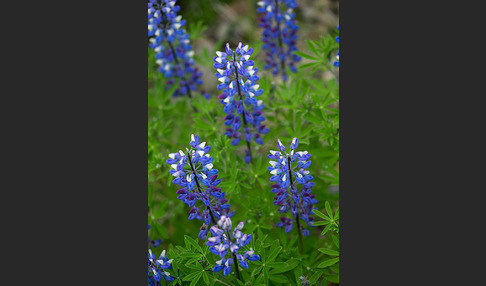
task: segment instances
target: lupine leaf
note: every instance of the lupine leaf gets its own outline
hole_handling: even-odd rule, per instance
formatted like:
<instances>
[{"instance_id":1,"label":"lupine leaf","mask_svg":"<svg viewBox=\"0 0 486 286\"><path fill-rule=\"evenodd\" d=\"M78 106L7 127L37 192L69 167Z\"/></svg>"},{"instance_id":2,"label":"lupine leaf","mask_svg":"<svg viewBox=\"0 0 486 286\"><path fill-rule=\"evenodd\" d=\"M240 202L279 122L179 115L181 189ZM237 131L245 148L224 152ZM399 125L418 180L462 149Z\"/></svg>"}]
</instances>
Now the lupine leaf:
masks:
<instances>
[{"instance_id":1,"label":"lupine leaf","mask_svg":"<svg viewBox=\"0 0 486 286\"><path fill-rule=\"evenodd\" d=\"M333 256L338 256L339 254L339 252L328 248L319 248L318 250L323 253L326 254Z\"/></svg>"},{"instance_id":2,"label":"lupine leaf","mask_svg":"<svg viewBox=\"0 0 486 286\"><path fill-rule=\"evenodd\" d=\"M327 225L321 233L321 235L323 235L328 232L330 228L332 225L333 224L328 224L330 225Z\"/></svg>"},{"instance_id":3,"label":"lupine leaf","mask_svg":"<svg viewBox=\"0 0 486 286\"><path fill-rule=\"evenodd\" d=\"M269 275L268 277L269 279L278 283L288 283L289 281L287 277L283 275Z\"/></svg>"},{"instance_id":4,"label":"lupine leaf","mask_svg":"<svg viewBox=\"0 0 486 286\"><path fill-rule=\"evenodd\" d=\"M313 285L314 285L314 282L315 284L317 280L321 277L324 272L323 270L317 270L309 279L310 284ZM325 285L327 284L322 284Z\"/></svg>"},{"instance_id":5,"label":"lupine leaf","mask_svg":"<svg viewBox=\"0 0 486 286\"><path fill-rule=\"evenodd\" d=\"M326 220L331 220L331 218L330 218L324 214L317 210L313 210L313 213L318 216Z\"/></svg>"},{"instance_id":6,"label":"lupine leaf","mask_svg":"<svg viewBox=\"0 0 486 286\"><path fill-rule=\"evenodd\" d=\"M287 263L283 262L268 262L266 265L269 267L280 268L284 268L290 266Z\"/></svg>"},{"instance_id":7,"label":"lupine leaf","mask_svg":"<svg viewBox=\"0 0 486 286\"><path fill-rule=\"evenodd\" d=\"M318 268L324 268L334 264L338 262L339 261L339 257L335 258L334 258L326 260L321 263L316 267Z\"/></svg>"},{"instance_id":8,"label":"lupine leaf","mask_svg":"<svg viewBox=\"0 0 486 286\"><path fill-rule=\"evenodd\" d=\"M184 235L184 239L186 242L187 240L189 244L195 247L195 249L196 249L201 253L203 253L203 251L200 245L192 238L186 235Z\"/></svg>"},{"instance_id":9,"label":"lupine leaf","mask_svg":"<svg viewBox=\"0 0 486 286\"><path fill-rule=\"evenodd\" d=\"M339 248L339 238L337 236L333 235L332 236L333 241L338 248Z\"/></svg>"},{"instance_id":10,"label":"lupine leaf","mask_svg":"<svg viewBox=\"0 0 486 286\"><path fill-rule=\"evenodd\" d=\"M192 281L191 280L190 286L196 285L197 283L200 279L203 273L204 272L198 272L197 274Z\"/></svg>"},{"instance_id":11,"label":"lupine leaf","mask_svg":"<svg viewBox=\"0 0 486 286\"><path fill-rule=\"evenodd\" d=\"M326 277L328 281L329 280L331 282L335 283L339 283L339 275L335 274L331 275L327 275Z\"/></svg>"},{"instance_id":12,"label":"lupine leaf","mask_svg":"<svg viewBox=\"0 0 486 286\"><path fill-rule=\"evenodd\" d=\"M299 263L299 261L295 259L291 259L293 260L288 261L287 266L278 268L275 268L269 271L269 274L276 274L286 272L291 270L295 268Z\"/></svg>"}]
</instances>

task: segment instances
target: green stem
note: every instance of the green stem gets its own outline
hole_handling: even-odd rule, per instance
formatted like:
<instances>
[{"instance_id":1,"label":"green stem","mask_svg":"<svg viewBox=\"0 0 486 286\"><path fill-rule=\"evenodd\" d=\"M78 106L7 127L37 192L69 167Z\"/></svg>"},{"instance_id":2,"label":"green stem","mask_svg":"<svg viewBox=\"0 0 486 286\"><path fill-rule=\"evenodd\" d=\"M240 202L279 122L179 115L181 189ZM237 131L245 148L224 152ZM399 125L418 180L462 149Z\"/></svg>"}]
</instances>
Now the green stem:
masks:
<instances>
[{"instance_id":1,"label":"green stem","mask_svg":"<svg viewBox=\"0 0 486 286\"><path fill-rule=\"evenodd\" d=\"M296 223L298 232L300 247L300 253L303 254L303 242L300 225L299 218L298 207L296 211L297 212L296 217ZM297 188L295 187L294 186L292 178L291 162L291 158L289 157L287 157L287 162L289 171L289 175L290 185L291 189L297 191Z\"/></svg>"},{"instance_id":2,"label":"green stem","mask_svg":"<svg viewBox=\"0 0 486 286\"><path fill-rule=\"evenodd\" d=\"M242 106L243 111L242 112L242 118L244 125L244 129L245 129L248 128L247 125L247 121L246 121L244 105L240 86L238 73L237 68L235 64L236 60L235 53L233 55L233 65L235 69L236 80L237 88L239 96L240 101ZM250 142L246 140L246 136L245 139L249 153L250 159L250 163L252 163L252 157L251 153ZM244 134L246 131L244 130Z\"/></svg>"}]
</instances>

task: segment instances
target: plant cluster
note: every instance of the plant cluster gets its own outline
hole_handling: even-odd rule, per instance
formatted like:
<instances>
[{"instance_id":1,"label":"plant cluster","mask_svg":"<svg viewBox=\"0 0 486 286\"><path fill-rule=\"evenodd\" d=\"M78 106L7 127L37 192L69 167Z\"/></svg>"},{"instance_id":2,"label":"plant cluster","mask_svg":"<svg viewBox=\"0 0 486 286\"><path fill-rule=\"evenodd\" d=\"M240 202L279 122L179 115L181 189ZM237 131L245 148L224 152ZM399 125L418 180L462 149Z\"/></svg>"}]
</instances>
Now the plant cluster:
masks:
<instances>
[{"instance_id":1,"label":"plant cluster","mask_svg":"<svg viewBox=\"0 0 486 286\"><path fill-rule=\"evenodd\" d=\"M212 60L207 51L200 55L196 54L191 43L206 29L203 23L190 23L182 19L183 13L175 0L148 0L149 67L148 176L149 235L148 240L148 285L331 285L339 283L339 78L339 28L317 40L307 40L305 50L298 50L297 0L264 0L257 3L252 13L259 16L261 40L244 44L241 40L231 47L230 41L214 46ZM216 83L207 96L194 96L203 79L198 65L215 69ZM276 142L277 150L271 147Z\"/></svg>"}]
</instances>

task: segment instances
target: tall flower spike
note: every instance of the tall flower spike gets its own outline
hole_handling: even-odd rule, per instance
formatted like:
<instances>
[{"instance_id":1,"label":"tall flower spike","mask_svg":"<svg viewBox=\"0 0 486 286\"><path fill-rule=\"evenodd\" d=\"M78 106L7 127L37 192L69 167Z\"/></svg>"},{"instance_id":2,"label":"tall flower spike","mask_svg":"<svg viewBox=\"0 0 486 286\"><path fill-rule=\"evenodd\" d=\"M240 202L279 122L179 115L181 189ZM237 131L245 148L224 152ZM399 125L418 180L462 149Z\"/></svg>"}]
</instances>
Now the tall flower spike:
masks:
<instances>
[{"instance_id":1,"label":"tall flower spike","mask_svg":"<svg viewBox=\"0 0 486 286\"><path fill-rule=\"evenodd\" d=\"M172 270L172 259L169 260L166 254L166 252L164 249L158 259L155 256L149 248L148 253L148 281L149 285L159 285L162 277L167 281L171 281L175 280L175 279L168 270Z\"/></svg>"},{"instance_id":2,"label":"tall flower spike","mask_svg":"<svg viewBox=\"0 0 486 286\"><path fill-rule=\"evenodd\" d=\"M249 59L254 50L247 45L243 46L240 42L234 52L227 43L225 52L217 51L217 57L212 58L215 62L213 66L217 69L216 77L220 83L217 88L224 91L218 98L224 106L224 111L227 115L224 119L227 127L225 135L233 139L231 145L239 145L242 135L247 144L247 149L245 152L245 163L251 162L251 148L250 144L252 139L258 144L263 145L262 135L268 133L269 129L262 123L265 119L262 113L264 106L263 101L255 98L263 93L263 89L259 88L257 72L258 68L254 67L254 62ZM242 133L240 128L243 127Z\"/></svg>"},{"instance_id":3,"label":"tall flower spike","mask_svg":"<svg viewBox=\"0 0 486 286\"><path fill-rule=\"evenodd\" d=\"M190 44L189 35L183 27L187 23L177 13L180 9L175 0L148 0L148 36L151 37L149 47L153 48L156 53L155 59L160 71L168 80L167 90L178 80L180 85L173 95L178 96L187 94L191 98L191 91L196 91L196 85L202 84L201 75L203 74L195 67L195 63L193 58L194 52Z\"/></svg>"},{"instance_id":4,"label":"tall flower spike","mask_svg":"<svg viewBox=\"0 0 486 286\"><path fill-rule=\"evenodd\" d=\"M262 13L262 17L259 19L260 23L259 25L263 28L262 41L264 43L262 47L266 52L266 64L263 68L272 70L273 75L282 74L282 78L286 81L287 77L286 67L288 66L292 72L296 72L295 63L301 60L301 57L293 53L298 50L296 45L298 36L297 34L298 28L293 10L298 5L296 0L260 0L258 4L257 12Z\"/></svg>"},{"instance_id":5,"label":"tall flower spike","mask_svg":"<svg viewBox=\"0 0 486 286\"><path fill-rule=\"evenodd\" d=\"M302 249L302 242L301 233L306 236L310 234L309 230L304 228L300 223L300 218L312 227L314 221L313 212L313 205L318 202L314 194L311 194L311 189L314 185L313 178L306 169L312 164L310 160L311 155L306 151L302 151L296 152L299 142L297 138L294 138L290 146L290 153L285 152L285 146L277 139L277 145L280 151L276 151L270 150L269 158L277 161L269 161L271 167L267 167L272 175L270 179L274 184L271 191L275 193L274 204L279 206L279 213L285 213L290 211L295 220L297 226ZM285 232L290 232L293 227L293 220L282 216L276 226L279 227L285 227ZM302 189L299 191L297 187L300 183Z\"/></svg>"},{"instance_id":6,"label":"tall flower spike","mask_svg":"<svg viewBox=\"0 0 486 286\"><path fill-rule=\"evenodd\" d=\"M256 261L260 259L260 256L254 254L254 251L250 248L246 251L242 250L251 240L251 235L243 234L241 231L245 223L241 222L233 229L231 219L225 216L221 216L217 226L212 226L210 230L212 235L206 243L210 247L209 250L214 254L219 256L222 259L218 261L212 271L217 272L222 270L225 276L231 272L233 262L236 266L235 268L238 279L240 279L238 264L247 269L249 266L247 261Z\"/></svg>"},{"instance_id":7,"label":"tall flower spike","mask_svg":"<svg viewBox=\"0 0 486 286\"><path fill-rule=\"evenodd\" d=\"M179 150L179 152L169 154L169 159L165 162L171 165L170 173L174 178L172 182L182 187L177 193L180 200L185 203L191 208L189 212L189 220L196 219L204 222L198 236L201 240L206 238L209 226L216 224L218 219L224 215L230 217L235 213L229 211L230 205L225 198L225 194L222 190L216 186L222 181L218 178L218 170L213 168L213 159L207 152L212 148L204 142L200 143L198 135L191 134L190 149L186 148L186 152ZM198 200L201 203L197 204Z\"/></svg>"}]
</instances>

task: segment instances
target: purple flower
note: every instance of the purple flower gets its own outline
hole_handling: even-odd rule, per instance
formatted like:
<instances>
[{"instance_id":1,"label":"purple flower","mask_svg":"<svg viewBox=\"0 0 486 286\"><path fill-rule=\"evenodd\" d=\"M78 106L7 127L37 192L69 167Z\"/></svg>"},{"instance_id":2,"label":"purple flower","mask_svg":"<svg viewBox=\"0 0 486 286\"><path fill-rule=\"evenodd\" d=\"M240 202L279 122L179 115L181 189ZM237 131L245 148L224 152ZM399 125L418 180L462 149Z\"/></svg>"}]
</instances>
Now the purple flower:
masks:
<instances>
[{"instance_id":1,"label":"purple flower","mask_svg":"<svg viewBox=\"0 0 486 286\"><path fill-rule=\"evenodd\" d=\"M223 215L230 217L235 213L230 211L230 206L225 198L225 193L220 190L222 189L217 187L222 180L218 178L218 170L213 168L213 159L208 153L211 147L204 142L200 142L199 136L193 134L189 143L190 149L186 148L186 152L181 151L174 153L170 153L166 163L171 165L170 173L174 178L172 182L182 187L176 192L179 199L190 207L188 219L190 220L197 219L204 222L198 237L204 240L207 234L207 227L215 223Z\"/></svg>"},{"instance_id":2,"label":"purple flower","mask_svg":"<svg viewBox=\"0 0 486 286\"><path fill-rule=\"evenodd\" d=\"M216 272L223 270L225 276L231 272L233 261L235 258L243 268L248 268L248 264L247 260L254 261L259 260L260 256L254 254L254 252L251 248L243 253L243 249L251 240L251 235L245 234L241 231L245 223L241 222L233 229L231 219L225 216L221 216L217 226L216 225L212 226L210 230L212 235L206 243L210 247L209 250L214 254L220 256L221 260L217 261L213 271ZM226 258L227 254L231 257Z\"/></svg>"},{"instance_id":3,"label":"purple flower","mask_svg":"<svg viewBox=\"0 0 486 286\"><path fill-rule=\"evenodd\" d=\"M262 124L265 119L262 112L264 105L262 100L256 99L264 92L256 82L259 78L257 75L258 69L250 58L254 50L247 45L243 46L241 41L234 51L226 43L226 52L216 51L217 57L213 58L214 62L214 66L217 70L216 76L220 84L216 87L224 92L218 97L224 106L224 112L228 114L225 118L226 132L225 134L232 139L232 145L238 145L242 137L247 143L248 149L245 154L245 163L251 162L251 153L250 144L252 139L258 144L264 144L261 135L268 133L269 129ZM243 124L243 130L239 129Z\"/></svg>"},{"instance_id":4,"label":"purple flower","mask_svg":"<svg viewBox=\"0 0 486 286\"><path fill-rule=\"evenodd\" d=\"M194 52L190 44L189 35L184 28L186 21L176 14L180 9L175 0L148 0L148 34L150 42L149 47L153 49L156 53L155 58L161 72L165 78L169 79L167 89L177 82L179 83L179 88L172 94L176 96L188 94L191 98L191 90L196 91L196 85L202 84L201 74L195 66L194 68L195 63L193 58Z\"/></svg>"},{"instance_id":5,"label":"purple flower","mask_svg":"<svg viewBox=\"0 0 486 286\"><path fill-rule=\"evenodd\" d=\"M172 259L169 260L166 255L166 251L164 249L157 260L155 256L149 248L148 253L148 263L149 285L152 280L155 286L158 283L160 283L162 277L167 281L173 281L175 278L166 270L172 269Z\"/></svg>"},{"instance_id":6,"label":"purple flower","mask_svg":"<svg viewBox=\"0 0 486 286\"><path fill-rule=\"evenodd\" d=\"M274 75L281 73L284 80L287 80L287 74L286 67L288 66L292 72L296 72L295 62L301 61L301 57L293 53L298 50L296 45L298 36L297 35L298 28L293 9L297 7L297 2L294 0L263 0L258 2L257 12L262 13L262 17L259 19L260 25L263 29L262 40L264 44L262 48L266 51L266 62L265 69L271 69Z\"/></svg>"},{"instance_id":7,"label":"purple flower","mask_svg":"<svg viewBox=\"0 0 486 286\"><path fill-rule=\"evenodd\" d=\"M271 167L266 168L272 175L270 181L275 182L272 186L272 192L276 195L274 198L274 204L278 206L280 213L285 213L290 210L291 214L297 219L301 218L311 227L315 219L309 216L313 214L313 205L318 202L314 194L311 194L311 189L314 185L313 178L307 168L311 165L310 156L307 151L295 151L299 143L298 139L294 138L291 143L290 148L290 153L285 152L285 146L277 139L277 145L280 151L270 150L269 158L277 161L269 161ZM279 222L275 225L278 227L285 227L285 232L290 232L293 227L293 219L281 217ZM301 225L302 234L308 236L310 232ZM298 185L301 185L301 191L298 190Z\"/></svg>"}]
</instances>

